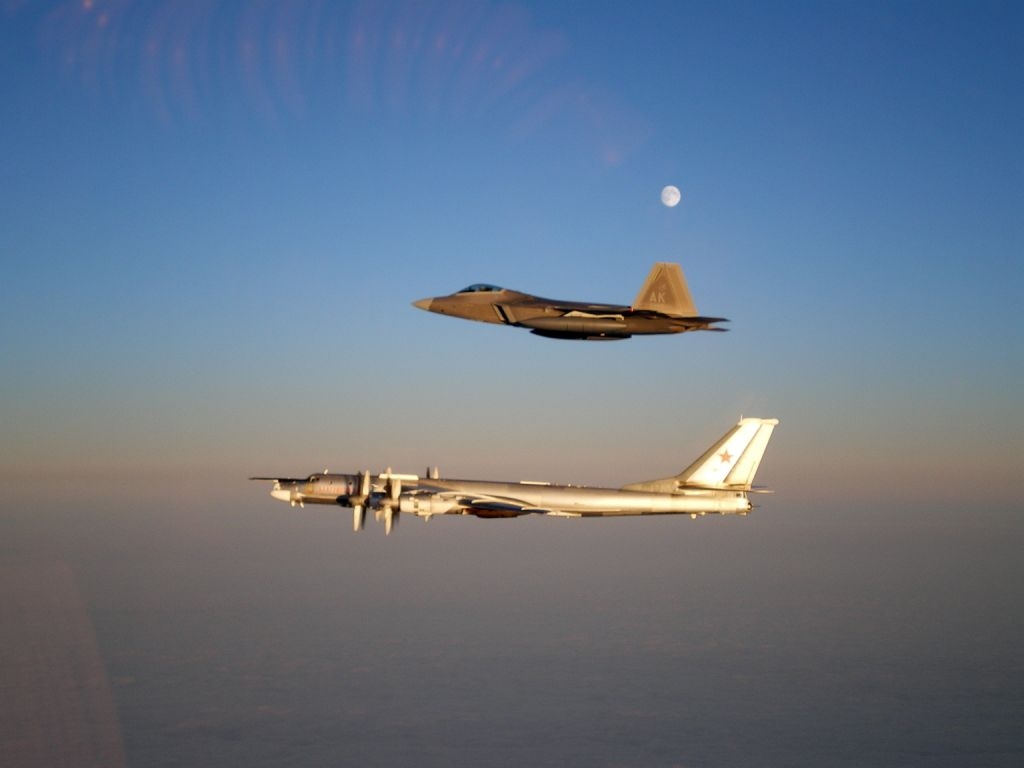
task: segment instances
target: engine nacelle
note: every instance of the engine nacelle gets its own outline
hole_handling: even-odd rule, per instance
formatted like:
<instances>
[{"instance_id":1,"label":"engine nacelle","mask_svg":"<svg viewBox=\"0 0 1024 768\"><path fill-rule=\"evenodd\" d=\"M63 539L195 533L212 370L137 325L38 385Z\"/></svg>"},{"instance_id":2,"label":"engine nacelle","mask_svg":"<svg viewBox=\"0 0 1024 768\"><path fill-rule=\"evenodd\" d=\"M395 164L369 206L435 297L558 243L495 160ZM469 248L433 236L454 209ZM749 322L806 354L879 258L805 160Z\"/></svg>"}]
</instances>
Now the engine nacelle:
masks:
<instances>
[{"instance_id":1,"label":"engine nacelle","mask_svg":"<svg viewBox=\"0 0 1024 768\"><path fill-rule=\"evenodd\" d=\"M446 499L436 494L408 494L401 497L399 504L399 512L428 517L433 515L446 514L452 513L458 506L454 500Z\"/></svg>"}]
</instances>

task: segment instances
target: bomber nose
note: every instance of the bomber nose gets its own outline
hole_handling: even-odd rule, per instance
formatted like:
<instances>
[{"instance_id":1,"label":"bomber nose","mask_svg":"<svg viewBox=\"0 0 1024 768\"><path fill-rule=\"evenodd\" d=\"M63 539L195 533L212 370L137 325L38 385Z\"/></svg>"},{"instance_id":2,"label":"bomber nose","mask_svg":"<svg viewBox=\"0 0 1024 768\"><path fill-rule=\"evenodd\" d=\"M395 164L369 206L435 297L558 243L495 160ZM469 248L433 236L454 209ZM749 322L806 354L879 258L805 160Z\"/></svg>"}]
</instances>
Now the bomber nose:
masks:
<instances>
[{"instance_id":1,"label":"bomber nose","mask_svg":"<svg viewBox=\"0 0 1024 768\"><path fill-rule=\"evenodd\" d=\"M430 310L432 302L432 298L427 298L412 302L413 306L428 311Z\"/></svg>"}]
</instances>

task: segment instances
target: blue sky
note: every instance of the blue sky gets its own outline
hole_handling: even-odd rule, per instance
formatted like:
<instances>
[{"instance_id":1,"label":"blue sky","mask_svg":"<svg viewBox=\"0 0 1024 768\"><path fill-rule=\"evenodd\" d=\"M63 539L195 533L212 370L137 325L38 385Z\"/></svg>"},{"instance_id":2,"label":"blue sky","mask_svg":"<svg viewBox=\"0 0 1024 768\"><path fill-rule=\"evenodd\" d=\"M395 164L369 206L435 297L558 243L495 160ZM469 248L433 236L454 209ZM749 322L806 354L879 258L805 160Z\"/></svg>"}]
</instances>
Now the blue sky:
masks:
<instances>
[{"instance_id":1,"label":"blue sky","mask_svg":"<svg viewBox=\"0 0 1024 768\"><path fill-rule=\"evenodd\" d=\"M57 471L98 478L189 477L195 487L220 489L251 474L440 466L451 474L618 484L678 470L742 413L782 419L759 479L777 488L773 508L843 496L869 503L890 494L911 502L1012 506L1023 457L1024 328L1017 311L1022 288L1024 13L1017 3L440 3L20 3L0 4L4 118L0 123L0 238L5 294L0 310L0 471L16 483ZM418 312L409 302L485 280L552 297L629 302L656 259L682 263L701 312L730 318L732 331L594 344L564 343ZM668 210L657 195L668 182L683 190L682 204Z\"/></svg>"}]
</instances>

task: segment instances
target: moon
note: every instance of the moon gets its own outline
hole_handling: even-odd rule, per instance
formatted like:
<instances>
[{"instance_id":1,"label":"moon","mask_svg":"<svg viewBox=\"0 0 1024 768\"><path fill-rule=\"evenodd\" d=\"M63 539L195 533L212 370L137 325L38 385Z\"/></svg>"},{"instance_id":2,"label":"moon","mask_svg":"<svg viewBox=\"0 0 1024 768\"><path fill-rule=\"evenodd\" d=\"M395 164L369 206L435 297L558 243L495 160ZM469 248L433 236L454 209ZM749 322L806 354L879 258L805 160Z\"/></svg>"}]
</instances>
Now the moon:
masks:
<instances>
[{"instance_id":1,"label":"moon","mask_svg":"<svg viewBox=\"0 0 1024 768\"><path fill-rule=\"evenodd\" d=\"M680 191L676 186L668 185L663 188L661 192L661 202L667 207L674 207L681 201L681 195Z\"/></svg>"}]
</instances>

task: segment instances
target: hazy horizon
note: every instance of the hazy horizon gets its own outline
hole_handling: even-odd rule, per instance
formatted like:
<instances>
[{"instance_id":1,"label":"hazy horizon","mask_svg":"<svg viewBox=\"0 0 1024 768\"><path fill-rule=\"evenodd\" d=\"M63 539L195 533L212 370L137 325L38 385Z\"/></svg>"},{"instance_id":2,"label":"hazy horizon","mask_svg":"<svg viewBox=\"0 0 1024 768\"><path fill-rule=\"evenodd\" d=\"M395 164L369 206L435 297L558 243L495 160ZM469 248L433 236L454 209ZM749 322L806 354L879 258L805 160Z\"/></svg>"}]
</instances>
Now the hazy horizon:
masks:
<instances>
[{"instance_id":1,"label":"hazy horizon","mask_svg":"<svg viewBox=\"0 0 1024 768\"><path fill-rule=\"evenodd\" d=\"M1018 722L1023 711L1019 598L1023 527L1017 517L981 512L969 528L948 512L928 526L926 514L864 515L849 507L797 511L778 499L746 518L487 521L468 519L407 520L387 539L377 525L357 536L350 531L350 514L328 508L260 507L239 493L235 501L209 508L154 501L105 509L27 508L4 519L4 563L66 568L89 615L114 702L127 765L419 764L788 765L1013 765L1021 755ZM35 589L44 594L55 585L46 578Z\"/></svg>"}]
</instances>

